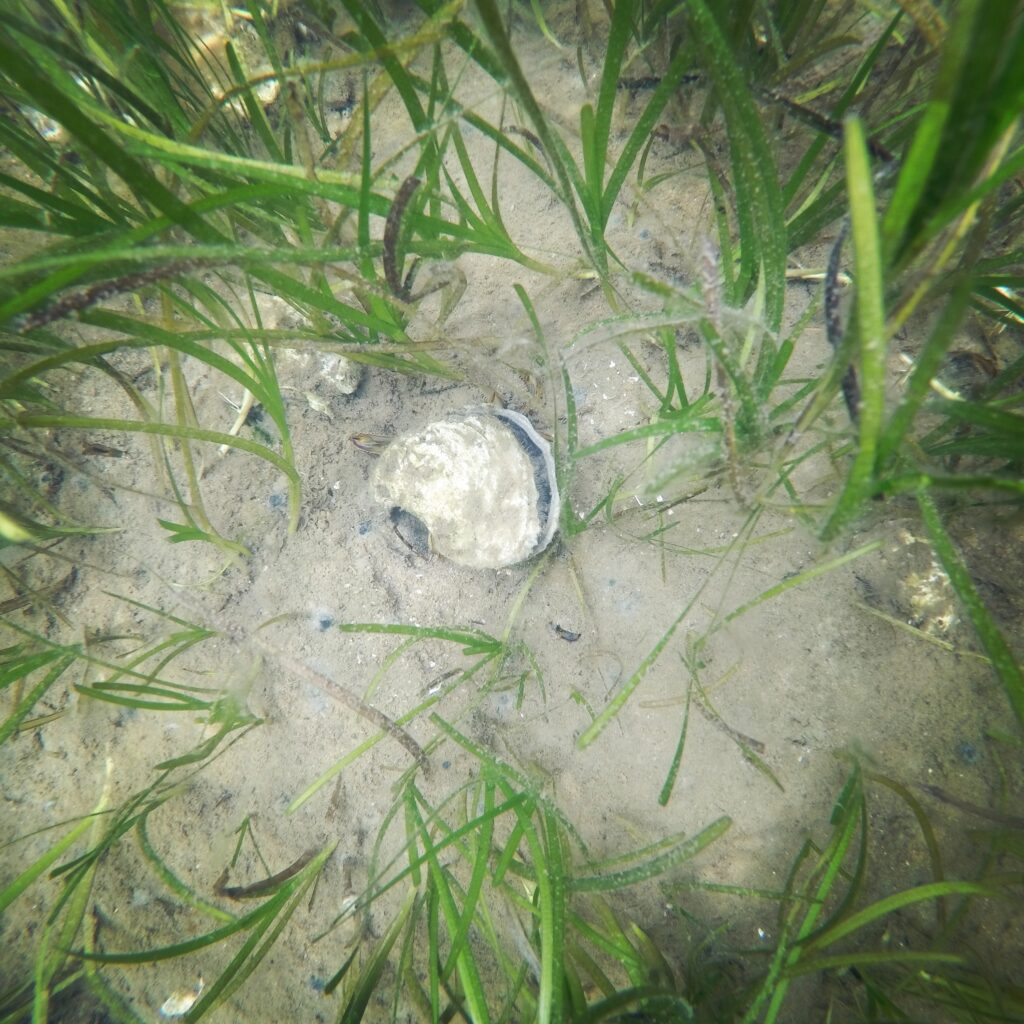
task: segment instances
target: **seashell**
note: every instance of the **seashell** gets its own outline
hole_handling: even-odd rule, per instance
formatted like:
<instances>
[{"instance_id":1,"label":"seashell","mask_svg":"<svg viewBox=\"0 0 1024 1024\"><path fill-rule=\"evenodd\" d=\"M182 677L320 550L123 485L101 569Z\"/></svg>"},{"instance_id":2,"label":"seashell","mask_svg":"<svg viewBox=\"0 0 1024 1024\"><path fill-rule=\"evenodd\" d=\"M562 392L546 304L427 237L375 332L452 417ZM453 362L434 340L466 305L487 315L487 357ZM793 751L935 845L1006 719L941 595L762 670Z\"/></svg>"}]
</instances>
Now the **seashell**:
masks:
<instances>
[{"instance_id":1,"label":"seashell","mask_svg":"<svg viewBox=\"0 0 1024 1024\"><path fill-rule=\"evenodd\" d=\"M560 510L554 460L550 447L525 416L509 410L476 407L453 413L391 442L381 455L372 475L372 492L377 501L392 506L393 513L415 532L429 537L429 549L460 565L475 568L497 568L517 564L548 547L556 532Z\"/></svg>"},{"instance_id":2,"label":"seashell","mask_svg":"<svg viewBox=\"0 0 1024 1024\"><path fill-rule=\"evenodd\" d=\"M201 995L205 986L204 979L200 976L192 987L180 989L167 998L160 1008L159 1013L163 1017L172 1019L186 1015Z\"/></svg>"}]
</instances>

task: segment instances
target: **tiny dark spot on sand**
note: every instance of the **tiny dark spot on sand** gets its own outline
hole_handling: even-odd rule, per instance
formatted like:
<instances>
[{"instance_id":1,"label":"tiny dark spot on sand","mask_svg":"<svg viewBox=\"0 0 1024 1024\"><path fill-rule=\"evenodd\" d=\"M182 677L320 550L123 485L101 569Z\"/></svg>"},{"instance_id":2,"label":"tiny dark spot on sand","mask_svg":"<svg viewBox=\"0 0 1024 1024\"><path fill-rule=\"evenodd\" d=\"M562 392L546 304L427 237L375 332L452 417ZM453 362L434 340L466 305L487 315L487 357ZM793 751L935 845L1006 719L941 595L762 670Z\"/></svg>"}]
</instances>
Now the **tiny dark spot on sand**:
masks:
<instances>
[{"instance_id":1,"label":"tiny dark spot on sand","mask_svg":"<svg viewBox=\"0 0 1024 1024\"><path fill-rule=\"evenodd\" d=\"M357 528L359 535L363 536L369 533L373 528L372 520L364 520L359 523Z\"/></svg>"},{"instance_id":2,"label":"tiny dark spot on sand","mask_svg":"<svg viewBox=\"0 0 1024 1024\"><path fill-rule=\"evenodd\" d=\"M284 509L287 504L287 495L283 492L275 492L269 495L268 502L270 507L275 510Z\"/></svg>"},{"instance_id":3,"label":"tiny dark spot on sand","mask_svg":"<svg viewBox=\"0 0 1024 1024\"><path fill-rule=\"evenodd\" d=\"M959 760L966 764L971 765L977 764L982 759L982 754L978 747L969 741L964 740L957 744L955 751Z\"/></svg>"},{"instance_id":4,"label":"tiny dark spot on sand","mask_svg":"<svg viewBox=\"0 0 1024 1024\"><path fill-rule=\"evenodd\" d=\"M581 637L581 633L570 630L554 622L550 624L556 636L570 643L578 641Z\"/></svg>"}]
</instances>

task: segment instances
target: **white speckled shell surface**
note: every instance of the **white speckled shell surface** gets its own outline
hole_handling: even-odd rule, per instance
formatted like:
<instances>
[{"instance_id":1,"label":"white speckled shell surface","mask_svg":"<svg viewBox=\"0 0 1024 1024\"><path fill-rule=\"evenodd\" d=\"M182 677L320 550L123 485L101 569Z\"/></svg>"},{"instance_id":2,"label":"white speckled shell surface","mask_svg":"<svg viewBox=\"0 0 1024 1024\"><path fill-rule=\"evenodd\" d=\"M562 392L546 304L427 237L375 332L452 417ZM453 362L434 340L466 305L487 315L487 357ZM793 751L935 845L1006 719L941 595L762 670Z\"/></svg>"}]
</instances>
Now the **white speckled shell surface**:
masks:
<instances>
[{"instance_id":1,"label":"white speckled shell surface","mask_svg":"<svg viewBox=\"0 0 1024 1024\"><path fill-rule=\"evenodd\" d=\"M385 449L373 471L372 490L376 501L405 510L420 520L429 532L431 549L452 561L471 568L497 568L519 563L549 545L557 526L559 506L551 449L523 416L508 410L471 409L455 414L398 438Z\"/></svg>"}]
</instances>

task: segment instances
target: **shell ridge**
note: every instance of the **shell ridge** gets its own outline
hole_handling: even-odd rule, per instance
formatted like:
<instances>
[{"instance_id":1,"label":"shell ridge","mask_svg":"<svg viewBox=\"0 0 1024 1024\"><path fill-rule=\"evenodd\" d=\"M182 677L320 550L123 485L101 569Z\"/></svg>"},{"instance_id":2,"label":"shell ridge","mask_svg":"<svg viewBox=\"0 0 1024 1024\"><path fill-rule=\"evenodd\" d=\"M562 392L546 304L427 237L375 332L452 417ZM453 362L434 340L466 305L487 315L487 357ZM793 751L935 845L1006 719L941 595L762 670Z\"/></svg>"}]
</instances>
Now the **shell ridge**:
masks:
<instances>
[{"instance_id":1,"label":"shell ridge","mask_svg":"<svg viewBox=\"0 0 1024 1024\"><path fill-rule=\"evenodd\" d=\"M540 436L529 420L521 414L511 410L493 410L492 415L504 421L528 455L533 466L535 483L538 494L538 516L542 527L533 553L537 553L546 548L553 538L560 513L560 501L557 486L556 468L550 446Z\"/></svg>"}]
</instances>

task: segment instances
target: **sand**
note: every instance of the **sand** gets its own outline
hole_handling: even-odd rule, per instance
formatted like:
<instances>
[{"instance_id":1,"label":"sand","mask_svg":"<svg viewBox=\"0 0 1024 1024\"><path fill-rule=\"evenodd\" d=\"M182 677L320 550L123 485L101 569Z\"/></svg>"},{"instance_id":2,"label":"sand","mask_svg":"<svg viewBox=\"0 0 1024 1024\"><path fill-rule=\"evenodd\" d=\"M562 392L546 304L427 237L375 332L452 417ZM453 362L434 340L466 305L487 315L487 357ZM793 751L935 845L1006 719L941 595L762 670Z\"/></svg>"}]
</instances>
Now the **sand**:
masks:
<instances>
[{"instance_id":1,"label":"sand","mask_svg":"<svg viewBox=\"0 0 1024 1024\"><path fill-rule=\"evenodd\" d=\"M659 403L641 376L665 383L665 351L635 331L620 342L596 324L613 315L596 282L578 277L579 245L567 215L538 184L506 158L501 163L502 216L518 244L559 271L547 276L478 255L457 259L467 288L442 325L439 293L422 299L410 329L450 371L453 380L364 368L341 384L319 355L276 353L303 492L298 530L288 532L284 478L260 459L199 444L203 504L216 528L252 551L239 558L200 542L173 544L157 520L182 521L151 444L135 434L95 431L54 435L53 447L90 475L67 471L53 483L53 498L81 521L119 531L63 541L45 558L6 549L1 557L23 587L60 584L49 611L27 608L10 619L57 642L84 644L96 663L75 665L33 712L61 714L2 748L3 832L27 838L0 851L3 877L11 879L102 798L113 809L158 782L160 763L187 753L213 733L204 716L191 711L133 711L80 693L188 622L218 632L172 660L161 675L211 695L227 694L261 724L239 732L201 772L174 771L175 788L146 817L148 841L166 867L197 895L236 913L253 909L214 896L245 824L251 833L229 874L241 886L290 866L307 850L336 846L310 901L303 901L260 968L211 1020L259 1022L335 1019L340 1002L321 991L358 939L382 935L400 898L393 892L364 917L328 930L346 903L366 888L375 838L414 759L390 736L338 772L295 811L294 801L377 728L323 685L322 676L395 720L433 695L439 699L406 727L430 761L416 783L435 804L474 778L481 764L453 741L438 742L433 712L531 781L571 819L596 859L731 819L731 828L693 861L613 898L613 906L648 930L671 959L686 960L688 944L718 926L714 950L771 950L778 936L776 903L695 892L692 881L779 891L804 840L826 841L832 806L855 762L906 787L926 807L953 878L977 854L965 832L979 821L921 790L927 784L981 807L993 806L1002 768L991 730L1013 728L1007 705L907 499L873 503L840 541L824 546L815 531L842 484L849 423L839 402L808 441L832 440L793 477L807 516L795 515L779 490L751 523L751 501L771 473L763 456L723 473L718 440L685 434L652 455L643 440L576 460L563 490L577 524L614 490L613 517L599 514L530 563L497 570L473 570L412 551L369 495L373 459L349 440L352 434L399 434L461 407L499 401L530 416L564 459L567 424L562 371L576 400L580 448L657 420ZM652 147L646 175L676 171L656 188L638 191L632 175L610 219L609 240L625 267L686 288L698 285L698 252L712 234L711 203L699 159L676 131ZM88 921L105 951L156 948L217 927L167 889L130 833L99 860ZM961 508L948 521L994 611L1010 636L1024 613L1021 521L998 507ZM869 783L870 867L865 899L932 880L927 849L908 805L879 782ZM209 984L237 950L237 941L154 964L109 967L103 975L144 1020L200 976ZM527 27L516 36L521 56L555 120L571 129L586 94L574 64ZM4 985L21 977L61 883L44 877L3 918ZM506 642L506 655L463 678L472 661L451 641L421 640L392 659L405 637L338 629L353 622L475 630ZM240 389L187 357L182 366L202 425L228 430ZM67 374L68 402L84 415L134 416L123 394L101 373ZM817 376L830 357L818 311L799 336L788 378ZM703 390L708 357L692 331L679 330L677 354L691 401ZM154 403L169 370L128 353L113 360ZM379 113L376 159L405 144L402 114L390 98ZM895 917L883 941L895 949L935 920L928 908ZM618 715L584 748L580 738L636 673L643 675ZM817 282L790 284L783 334L820 296ZM615 275L620 309L649 310L655 304L622 273ZM668 802L659 803L689 703L685 749ZM834 235L793 257L793 267L821 268ZM623 94L613 127L620 141L643 100ZM528 290L545 335L539 343L512 286ZM484 177L493 153L484 137L465 131ZM833 562L841 564L757 604L771 588ZM831 993L815 980L799 995L812 1015ZM891 388L900 387L900 351L914 352L914 333L891 352ZM476 109L497 120L500 100L491 87ZM977 942L1005 946L997 915ZM400 814L382 848L398 849ZM287 315L263 294L264 309Z\"/></svg>"}]
</instances>

